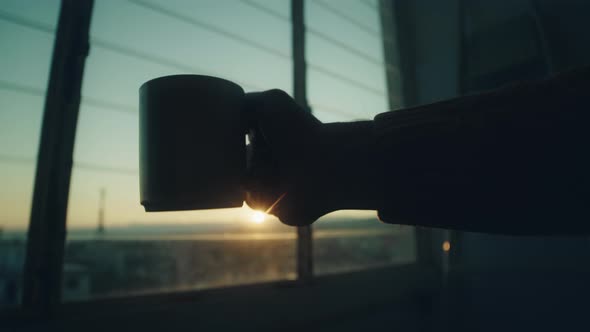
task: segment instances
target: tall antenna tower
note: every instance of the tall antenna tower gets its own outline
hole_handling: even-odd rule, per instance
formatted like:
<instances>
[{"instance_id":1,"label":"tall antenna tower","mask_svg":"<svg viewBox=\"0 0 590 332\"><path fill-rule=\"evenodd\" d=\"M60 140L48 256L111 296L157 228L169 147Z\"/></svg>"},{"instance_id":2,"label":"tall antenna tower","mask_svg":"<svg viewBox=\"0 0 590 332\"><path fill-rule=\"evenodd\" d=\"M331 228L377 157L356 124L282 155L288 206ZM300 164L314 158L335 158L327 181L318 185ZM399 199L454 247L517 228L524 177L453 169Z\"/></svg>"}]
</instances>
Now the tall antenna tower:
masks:
<instances>
[{"instance_id":1,"label":"tall antenna tower","mask_svg":"<svg viewBox=\"0 0 590 332\"><path fill-rule=\"evenodd\" d=\"M104 233L105 229L104 221L105 209L106 188L101 188L100 191L99 205L98 218L98 224L97 233L102 234Z\"/></svg>"}]
</instances>

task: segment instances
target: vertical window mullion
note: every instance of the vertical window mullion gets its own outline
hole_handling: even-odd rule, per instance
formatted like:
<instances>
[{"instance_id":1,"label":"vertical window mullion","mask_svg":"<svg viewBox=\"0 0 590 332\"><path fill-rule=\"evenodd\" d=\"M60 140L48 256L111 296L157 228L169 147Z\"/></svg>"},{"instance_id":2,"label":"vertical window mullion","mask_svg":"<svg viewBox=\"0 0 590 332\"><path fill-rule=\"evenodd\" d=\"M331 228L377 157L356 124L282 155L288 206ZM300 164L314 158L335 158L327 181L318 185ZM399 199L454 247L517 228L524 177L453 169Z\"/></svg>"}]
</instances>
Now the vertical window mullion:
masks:
<instances>
[{"instance_id":1,"label":"vertical window mullion","mask_svg":"<svg viewBox=\"0 0 590 332\"><path fill-rule=\"evenodd\" d=\"M49 316L60 302L62 268L65 241L67 205L75 134L80 101L80 94L85 62L89 47L88 37L93 5L93 0L63 0L61 6L44 109L44 114L38 156L30 221L28 235L24 277L23 304L26 310L44 316Z\"/></svg>"},{"instance_id":2,"label":"vertical window mullion","mask_svg":"<svg viewBox=\"0 0 590 332\"><path fill-rule=\"evenodd\" d=\"M304 6L304 0L291 0L292 41L293 63L293 95L296 102L306 110L311 111L307 101L306 91L307 81L305 55L305 29ZM312 229L310 225L306 226L299 226L297 230L297 246L296 253L297 279L304 281L308 280L313 276Z\"/></svg>"}]
</instances>

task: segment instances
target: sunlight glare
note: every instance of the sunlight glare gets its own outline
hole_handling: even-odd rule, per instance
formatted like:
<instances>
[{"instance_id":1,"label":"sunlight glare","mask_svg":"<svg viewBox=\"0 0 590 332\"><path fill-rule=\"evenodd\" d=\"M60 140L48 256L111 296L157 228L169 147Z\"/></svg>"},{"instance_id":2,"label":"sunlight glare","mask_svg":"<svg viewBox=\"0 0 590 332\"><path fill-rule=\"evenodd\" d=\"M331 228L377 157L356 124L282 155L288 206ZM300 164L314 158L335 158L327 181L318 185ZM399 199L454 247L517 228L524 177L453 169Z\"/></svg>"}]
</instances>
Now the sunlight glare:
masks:
<instances>
[{"instance_id":1,"label":"sunlight glare","mask_svg":"<svg viewBox=\"0 0 590 332\"><path fill-rule=\"evenodd\" d=\"M252 215L252 221L257 224L260 224L264 222L266 216L264 212L258 211L254 211L254 212Z\"/></svg>"}]
</instances>

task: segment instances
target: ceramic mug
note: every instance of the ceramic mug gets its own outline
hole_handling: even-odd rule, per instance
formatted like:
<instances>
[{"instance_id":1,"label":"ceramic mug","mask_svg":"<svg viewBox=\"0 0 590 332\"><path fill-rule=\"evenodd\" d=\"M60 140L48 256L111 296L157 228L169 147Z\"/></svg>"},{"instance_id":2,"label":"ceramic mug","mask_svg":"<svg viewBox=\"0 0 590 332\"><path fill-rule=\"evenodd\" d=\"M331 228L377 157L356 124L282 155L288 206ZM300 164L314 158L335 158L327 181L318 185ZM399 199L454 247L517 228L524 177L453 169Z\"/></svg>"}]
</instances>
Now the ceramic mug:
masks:
<instances>
[{"instance_id":1,"label":"ceramic mug","mask_svg":"<svg viewBox=\"0 0 590 332\"><path fill-rule=\"evenodd\" d=\"M247 128L244 111L245 103L245 93L239 85L219 78L197 75L174 75L157 78L144 83L140 88L140 200L146 211L164 211L206 209L238 207L242 206L245 196L243 182L246 170L246 155L245 136Z\"/></svg>"}]
</instances>

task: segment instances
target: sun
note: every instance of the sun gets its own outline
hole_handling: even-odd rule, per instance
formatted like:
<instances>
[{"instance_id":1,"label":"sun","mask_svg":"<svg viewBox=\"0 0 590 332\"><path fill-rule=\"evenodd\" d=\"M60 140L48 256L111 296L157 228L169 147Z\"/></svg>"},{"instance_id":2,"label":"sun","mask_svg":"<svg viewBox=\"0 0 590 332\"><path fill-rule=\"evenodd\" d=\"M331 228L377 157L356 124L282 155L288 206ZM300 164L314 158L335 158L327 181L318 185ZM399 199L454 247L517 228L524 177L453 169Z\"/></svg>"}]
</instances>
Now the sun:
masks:
<instances>
[{"instance_id":1,"label":"sun","mask_svg":"<svg viewBox=\"0 0 590 332\"><path fill-rule=\"evenodd\" d=\"M251 217L252 222L257 223L255 224L260 224L264 222L266 217L265 213L260 211L254 211L254 212Z\"/></svg>"}]
</instances>

